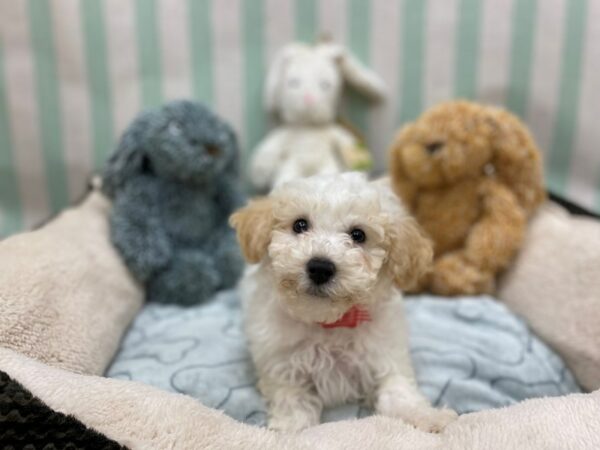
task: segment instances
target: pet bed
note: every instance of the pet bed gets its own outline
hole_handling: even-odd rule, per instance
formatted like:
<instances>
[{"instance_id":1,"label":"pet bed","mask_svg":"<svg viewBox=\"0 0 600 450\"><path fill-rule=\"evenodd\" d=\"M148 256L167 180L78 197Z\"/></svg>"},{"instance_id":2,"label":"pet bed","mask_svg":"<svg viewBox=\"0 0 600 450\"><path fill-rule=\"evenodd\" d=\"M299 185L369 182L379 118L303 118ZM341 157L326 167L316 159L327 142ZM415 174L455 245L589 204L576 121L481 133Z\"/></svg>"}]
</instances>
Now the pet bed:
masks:
<instances>
[{"instance_id":1,"label":"pet bed","mask_svg":"<svg viewBox=\"0 0 600 450\"><path fill-rule=\"evenodd\" d=\"M0 242L0 347L0 368L51 409L74 418L120 444L133 448L364 448L368 446L405 448L539 447L549 443L559 447L595 448L600 444L599 393L577 394L522 402L504 408L467 413L438 435L423 433L397 420L375 416L324 424L296 435L270 432L264 428L244 424L205 406L191 396L171 393L137 382L93 376L103 374L129 321L140 309L141 289L127 273L109 242L106 223L110 205L98 192L93 192L81 205L63 213L45 227ZM599 280L583 268L598 266L600 226L590 219L574 219L564 212L545 208L535 217L522 254L500 291L504 302L521 311L536 332L555 347L579 381L584 379L588 390L597 387L600 359L597 349L597 297ZM503 333L503 327L516 333L525 329L523 322L508 315L502 306L485 299L453 303L432 299L414 299L407 304L412 324L452 319L472 323L494 316L492 332ZM432 397L444 380L453 379L438 401L451 403L464 394L452 390L459 386L464 368L448 357L429 356L422 349L440 346L440 335L425 333L431 326L413 327L413 348L423 389ZM194 322L200 310L157 309L148 305L138 318L110 374L127 377L123 364L129 351L130 361L138 360L132 343L141 342L140 327L147 316L155 327L146 336L159 338L160 324L175 320ZM219 310L229 310L231 320L220 327L238 344L239 357L248 359L240 343L236 298L226 291L200 311L217 322ZM559 380L555 393L567 392L572 381L556 357L548 356L546 347L531 339L531 358L540 357L550 365L535 381ZM448 336L448 331L442 331L447 346L468 340L467 350L499 358L515 354L499 350L493 339L489 347L470 346L482 335ZM165 342L175 350L153 350L166 365L176 364L179 357L194 354L189 343ZM531 394L520 392L501 368L503 379L492 384L507 396L496 404L507 404ZM180 371L174 389L199 397L200 387L194 371ZM551 287L527 306L521 274L527 272L529 285ZM426 373L444 374L432 364L454 365L455 376L444 375L440 381ZM558 268L549 260L546 273L534 270L545 262L549 251L562 256ZM367 414L351 406L331 418L346 417ZM569 349L558 336L566 333L577 338L568 342L580 345ZM537 304L545 310L544 323L535 320ZM576 286L562 273L568 269L579 277ZM258 406L255 414L243 419L257 424L261 421ZM482 403L465 404L463 412L486 406ZM563 303L569 298L570 314L555 306ZM477 361L478 375L487 373L484 365ZM545 283L560 276L569 283ZM248 402L252 400L253 388L247 388ZM515 322L497 319L504 314ZM71 242L67 252L58 250ZM103 289L93 283L97 276ZM220 406L228 412L228 402ZM494 380L488 373L487 383Z\"/></svg>"},{"instance_id":2,"label":"pet bed","mask_svg":"<svg viewBox=\"0 0 600 450\"><path fill-rule=\"evenodd\" d=\"M395 419L379 416L323 424L294 434L272 432L264 428L246 425L205 406L189 396L170 393L141 383L77 374L46 365L10 350L0 348L0 367L51 408L73 416L87 426L131 449L268 449L351 449L363 450L367 448L388 449L428 449L461 450L469 448L518 449L560 448L591 449L600 446L600 392L530 400L508 407L462 415L439 434L425 433Z\"/></svg>"},{"instance_id":3,"label":"pet bed","mask_svg":"<svg viewBox=\"0 0 600 450\"><path fill-rule=\"evenodd\" d=\"M509 405L528 398L559 395L580 391L574 379L559 357L531 333L523 321L517 318L502 305L489 298L465 298L453 301L431 297L407 300L406 306L411 335L411 349L418 380L422 389L435 406L447 405L461 413ZM204 405L221 410L231 417L250 424L265 425L266 414L264 402L255 387L256 380L241 326L241 314L235 290L219 293L211 303L190 308L152 304L147 305L136 318L107 374L110 377L140 381L163 389L186 394L198 399ZM370 411L365 407L355 404L328 410L324 415L324 421L367 416Z\"/></svg>"}]
</instances>

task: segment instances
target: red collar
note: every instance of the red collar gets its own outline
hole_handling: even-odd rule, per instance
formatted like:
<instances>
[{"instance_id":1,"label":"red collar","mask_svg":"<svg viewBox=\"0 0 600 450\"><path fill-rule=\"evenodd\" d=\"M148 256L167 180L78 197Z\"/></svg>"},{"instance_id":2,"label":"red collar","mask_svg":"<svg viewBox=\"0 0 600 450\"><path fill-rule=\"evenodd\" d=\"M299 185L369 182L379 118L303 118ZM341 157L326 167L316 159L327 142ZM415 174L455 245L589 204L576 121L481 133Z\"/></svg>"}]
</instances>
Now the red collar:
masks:
<instances>
[{"instance_id":1,"label":"red collar","mask_svg":"<svg viewBox=\"0 0 600 450\"><path fill-rule=\"evenodd\" d=\"M371 317L369 311L365 308L355 305L348 310L341 318L334 322L330 323L319 323L320 326L325 329L342 327L347 328L355 328L361 323L370 321Z\"/></svg>"}]
</instances>

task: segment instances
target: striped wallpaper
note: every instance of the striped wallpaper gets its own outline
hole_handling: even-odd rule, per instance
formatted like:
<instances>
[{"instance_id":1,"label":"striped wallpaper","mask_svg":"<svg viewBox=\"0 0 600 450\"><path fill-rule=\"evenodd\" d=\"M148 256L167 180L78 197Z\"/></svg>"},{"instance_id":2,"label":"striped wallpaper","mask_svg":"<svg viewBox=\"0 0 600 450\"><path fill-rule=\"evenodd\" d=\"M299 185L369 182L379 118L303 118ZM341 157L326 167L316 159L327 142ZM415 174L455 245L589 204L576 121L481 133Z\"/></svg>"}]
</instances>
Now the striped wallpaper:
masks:
<instances>
[{"instance_id":1,"label":"striped wallpaper","mask_svg":"<svg viewBox=\"0 0 600 450\"><path fill-rule=\"evenodd\" d=\"M600 208L600 0L111 0L0 0L0 236L31 226L80 195L91 171L100 167L123 129L139 109L156 105L170 98L191 97L203 100L234 125L240 136L245 160L269 125L261 104L262 83L269 60L281 46L293 39L311 41L324 31L353 49L354 53L383 76L389 87L389 101L374 108L357 95L348 95L343 102L344 115L366 133L379 169L385 166L386 148L400 123L413 119L426 107L452 97L472 98L507 106L528 122L545 154L550 188L599 212Z\"/></svg>"}]
</instances>

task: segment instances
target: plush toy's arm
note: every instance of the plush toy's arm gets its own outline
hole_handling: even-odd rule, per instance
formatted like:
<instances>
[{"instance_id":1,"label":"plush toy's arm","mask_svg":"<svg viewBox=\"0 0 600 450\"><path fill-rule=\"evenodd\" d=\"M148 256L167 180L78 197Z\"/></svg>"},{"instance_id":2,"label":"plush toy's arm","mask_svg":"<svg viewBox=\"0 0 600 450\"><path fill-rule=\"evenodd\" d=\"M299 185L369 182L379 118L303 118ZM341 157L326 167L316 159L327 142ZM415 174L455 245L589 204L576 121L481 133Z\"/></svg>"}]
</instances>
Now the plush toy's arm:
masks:
<instances>
[{"instance_id":1,"label":"plush toy's arm","mask_svg":"<svg viewBox=\"0 0 600 450\"><path fill-rule=\"evenodd\" d=\"M357 145L358 143L357 139L349 132L341 126L336 125L331 127L331 135L335 145L339 147L339 148L350 147Z\"/></svg>"},{"instance_id":2,"label":"plush toy's arm","mask_svg":"<svg viewBox=\"0 0 600 450\"><path fill-rule=\"evenodd\" d=\"M285 134L285 130L274 130L263 139L254 150L249 173L251 183L258 190L264 191L271 187L279 165L284 155L285 149L284 142Z\"/></svg>"},{"instance_id":3,"label":"plush toy's arm","mask_svg":"<svg viewBox=\"0 0 600 450\"><path fill-rule=\"evenodd\" d=\"M472 264L484 270L495 273L508 265L520 247L524 236L526 223L526 214L512 191L500 183L491 180L482 186L483 214L480 219L473 227L466 242L464 253L467 260Z\"/></svg>"},{"instance_id":4,"label":"plush toy's arm","mask_svg":"<svg viewBox=\"0 0 600 450\"><path fill-rule=\"evenodd\" d=\"M435 262L434 271L431 282L432 291L437 294L446 295L492 293L495 285L495 277L499 271L507 267L521 245L524 236L526 224L526 214L512 191L500 183L491 180L482 186L483 213L478 221L472 228L463 248L444 255Z\"/></svg>"},{"instance_id":5,"label":"plush toy's arm","mask_svg":"<svg viewBox=\"0 0 600 450\"><path fill-rule=\"evenodd\" d=\"M219 283L219 288L227 288L232 287L239 277L243 269L244 263L236 236L235 232L229 224L229 216L236 210L244 206L247 200L239 181L236 176L232 174L228 174L219 178L218 182L216 203L218 207L223 214L222 221L216 229L208 244L208 252L214 259L214 265L220 276Z\"/></svg>"},{"instance_id":6,"label":"plush toy's arm","mask_svg":"<svg viewBox=\"0 0 600 450\"><path fill-rule=\"evenodd\" d=\"M231 214L246 203L246 196L243 190L237 175L231 174L227 174L225 175L221 175L216 181L215 203L216 207L222 214L221 218L223 222L227 222Z\"/></svg>"},{"instance_id":7,"label":"plush toy's arm","mask_svg":"<svg viewBox=\"0 0 600 450\"><path fill-rule=\"evenodd\" d=\"M228 288L233 286L241 274L244 266L244 262L236 236L235 232L228 224L224 224L215 234L212 238L208 251L212 255L215 268L219 274L219 288Z\"/></svg>"},{"instance_id":8,"label":"plush toy's arm","mask_svg":"<svg viewBox=\"0 0 600 450\"><path fill-rule=\"evenodd\" d=\"M342 127L337 125L331 127L330 137L334 148L346 169L354 170L363 167L368 167L371 161L368 151L359 147L359 143L355 136Z\"/></svg>"},{"instance_id":9,"label":"plush toy's arm","mask_svg":"<svg viewBox=\"0 0 600 450\"><path fill-rule=\"evenodd\" d=\"M147 281L155 272L167 266L172 256L171 242L163 228L157 209L158 199L157 190L152 181L141 178L132 181L117 194L113 204L113 210L111 218L111 238L125 262L136 278L143 282Z\"/></svg>"}]
</instances>

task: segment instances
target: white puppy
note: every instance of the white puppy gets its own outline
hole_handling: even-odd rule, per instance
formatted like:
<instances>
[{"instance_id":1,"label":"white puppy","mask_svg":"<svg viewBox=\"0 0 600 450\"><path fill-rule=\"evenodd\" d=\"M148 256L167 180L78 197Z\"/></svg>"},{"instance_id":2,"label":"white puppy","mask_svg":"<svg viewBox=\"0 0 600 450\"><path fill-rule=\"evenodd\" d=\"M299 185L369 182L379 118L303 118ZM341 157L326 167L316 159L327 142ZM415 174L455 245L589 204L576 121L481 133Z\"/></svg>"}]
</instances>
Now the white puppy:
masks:
<instances>
[{"instance_id":1,"label":"white puppy","mask_svg":"<svg viewBox=\"0 0 600 450\"><path fill-rule=\"evenodd\" d=\"M429 268L432 257L431 245L412 218L408 217L394 194L383 183L369 183L363 175L350 173L339 175L328 175L296 180L277 188L266 198L253 202L230 217L246 259L255 265L249 266L239 287L245 311L245 328L259 379L258 386L269 405L269 427L281 430L299 430L319 423L322 408L357 400L367 400L379 414L400 418L426 431L439 431L457 416L453 411L434 409L418 390L411 363L401 294L399 289L408 288Z\"/></svg>"}]
</instances>

